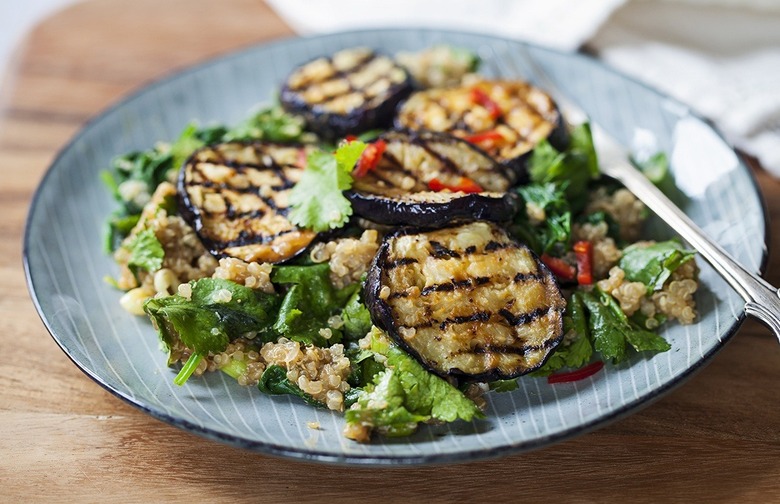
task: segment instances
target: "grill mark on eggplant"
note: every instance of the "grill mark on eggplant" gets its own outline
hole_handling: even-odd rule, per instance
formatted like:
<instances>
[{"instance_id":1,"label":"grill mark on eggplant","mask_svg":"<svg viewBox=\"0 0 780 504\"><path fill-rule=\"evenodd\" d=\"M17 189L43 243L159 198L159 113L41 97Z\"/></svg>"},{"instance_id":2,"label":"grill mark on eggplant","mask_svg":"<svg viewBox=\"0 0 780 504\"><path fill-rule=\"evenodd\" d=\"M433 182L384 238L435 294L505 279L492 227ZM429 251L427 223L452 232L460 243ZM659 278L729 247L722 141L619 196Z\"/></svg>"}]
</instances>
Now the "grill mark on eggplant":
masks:
<instances>
[{"instance_id":1,"label":"grill mark on eggplant","mask_svg":"<svg viewBox=\"0 0 780 504\"><path fill-rule=\"evenodd\" d=\"M527 248L511 240L504 229L485 222L477 222L450 228L423 232L400 231L386 238L369 273L365 294L373 322L387 331L393 339L435 373L467 380L509 379L530 372L542 365L553 348L561 341L563 334L562 318L565 302L552 275ZM423 263L421 268L394 272L384 266L409 261ZM420 288L420 283L432 274L441 282ZM460 233L469 237L470 246L460 245ZM379 291L390 287L390 293L383 299L379 298Z\"/></svg>"},{"instance_id":2,"label":"grill mark on eggplant","mask_svg":"<svg viewBox=\"0 0 780 504\"><path fill-rule=\"evenodd\" d=\"M286 217L289 211L281 194L293 185L288 175L301 168L294 164L296 146L284 145L267 142L229 142L200 148L185 162L179 180L180 206L182 215L193 226L201 240L210 252L218 257L231 256L247 261L278 262L285 260L304 250L317 234L310 231L297 229Z\"/></svg>"},{"instance_id":3,"label":"grill mark on eggplant","mask_svg":"<svg viewBox=\"0 0 780 504\"><path fill-rule=\"evenodd\" d=\"M469 315L452 317L446 319L439 324L439 328L443 331L447 329L448 326L458 324L456 325L474 322L486 322L490 320L492 313L488 311L482 311L480 312L475 312Z\"/></svg>"},{"instance_id":4,"label":"grill mark on eggplant","mask_svg":"<svg viewBox=\"0 0 780 504\"><path fill-rule=\"evenodd\" d=\"M234 240L218 242L219 241L213 241L223 249L228 248L237 247L255 244L268 244L280 237L298 231L295 229L288 229L290 230L285 230L272 235L263 235L259 241L253 236L247 234L245 230L239 233L239 238Z\"/></svg>"},{"instance_id":5,"label":"grill mark on eggplant","mask_svg":"<svg viewBox=\"0 0 780 504\"><path fill-rule=\"evenodd\" d=\"M279 215L286 216L289 211L288 207L280 208L272 197L260 194L260 189L256 186L250 185L246 187L238 187L225 183L216 183L209 179L200 167L201 162L193 166L193 171L197 172L203 180L197 183L190 184L190 187L195 186L206 187L212 189L216 189L220 193L224 190L229 190L239 194L251 194L255 195L259 198L272 210ZM273 162L272 167L248 163L235 163L229 164L228 160L219 162L221 164L235 169L242 168L251 168L260 171L273 171L276 176L281 179L282 184L268 186L272 191L276 192L291 188L295 185L283 173L284 167ZM231 216L230 210L232 206L228 200L222 197L228 209L227 216ZM212 217L217 214L205 211ZM245 215L232 213L241 217ZM221 153L219 157L223 157Z\"/></svg>"},{"instance_id":6,"label":"grill mark on eggplant","mask_svg":"<svg viewBox=\"0 0 780 504\"><path fill-rule=\"evenodd\" d=\"M432 249L432 255L434 259L458 259L462 256L457 252L447 248L437 241L430 241Z\"/></svg>"},{"instance_id":7,"label":"grill mark on eggplant","mask_svg":"<svg viewBox=\"0 0 780 504\"><path fill-rule=\"evenodd\" d=\"M468 279L443 283L424 287L420 292L423 297L435 292L450 292L459 289L470 289L487 284L492 280L488 277L477 277L473 279Z\"/></svg>"},{"instance_id":8,"label":"grill mark on eggplant","mask_svg":"<svg viewBox=\"0 0 780 504\"><path fill-rule=\"evenodd\" d=\"M302 86L295 87L294 90L303 92L315 85L320 85L338 79L342 79L346 81L350 92L355 90L350 81L346 77L352 73L358 72L365 67L368 63L376 58L375 54L371 52L367 52L364 56L356 65L345 70L336 70L329 79L322 81L317 81L311 80L307 82ZM327 60L330 65L334 65L333 57L327 58ZM342 95L336 95L333 97L344 96ZM325 103L327 102L318 102L318 104Z\"/></svg>"},{"instance_id":9,"label":"grill mark on eggplant","mask_svg":"<svg viewBox=\"0 0 780 504\"><path fill-rule=\"evenodd\" d=\"M523 81L491 81L487 80L473 86L456 88L424 90L412 96L401 109L396 119L396 126L420 129L429 129L450 132L462 138L499 128L511 131L514 141L504 145L487 147L488 151L502 163L515 170L520 178L524 178L528 175L523 170L525 161L523 156L534 147L540 128L546 129L545 136L557 146L565 144L567 136L563 127L562 117L555 104L549 96L537 103L535 94L544 92ZM503 92L509 95L508 103L503 101L507 98L496 100L499 104L499 115L486 122L470 123L468 117L474 107L482 107L467 95L475 88L480 89L492 98L494 95L493 90L496 86L504 88ZM431 111L444 109L448 120L445 127L438 126L427 118ZM466 107L462 106L464 101L470 105ZM515 120L515 115L520 116L521 120Z\"/></svg>"},{"instance_id":10,"label":"grill mark on eggplant","mask_svg":"<svg viewBox=\"0 0 780 504\"><path fill-rule=\"evenodd\" d=\"M514 283L519 283L527 281L541 281L544 279L544 275L536 273L529 274L521 273L517 273L513 278Z\"/></svg>"},{"instance_id":11,"label":"grill mark on eggplant","mask_svg":"<svg viewBox=\"0 0 780 504\"><path fill-rule=\"evenodd\" d=\"M471 353L475 354L496 353L506 353L518 355L524 355L532 352L549 349L555 344L553 340L547 340L541 345L525 345L518 347L495 345L478 345L474 347L468 352L461 352L458 354L464 354Z\"/></svg>"},{"instance_id":12,"label":"grill mark on eggplant","mask_svg":"<svg viewBox=\"0 0 780 504\"><path fill-rule=\"evenodd\" d=\"M394 168L399 171L410 177L415 178L415 174L404 166L398 158L391 152L385 150L383 154L383 158L393 165ZM380 177L376 176L382 171L372 170L370 173L375 176Z\"/></svg>"},{"instance_id":13,"label":"grill mark on eggplant","mask_svg":"<svg viewBox=\"0 0 780 504\"><path fill-rule=\"evenodd\" d=\"M412 145L417 145L424 149L428 154L441 163L442 167L447 172L456 174L460 172L455 161L432 148L430 144L431 142L425 141L419 137L415 137L412 141Z\"/></svg>"},{"instance_id":14,"label":"grill mark on eggplant","mask_svg":"<svg viewBox=\"0 0 780 504\"><path fill-rule=\"evenodd\" d=\"M384 268L389 269L393 269L397 267L406 265L418 263L418 260L413 258L401 258L396 260L390 261L386 261L383 266Z\"/></svg>"},{"instance_id":15,"label":"grill mark on eggplant","mask_svg":"<svg viewBox=\"0 0 780 504\"><path fill-rule=\"evenodd\" d=\"M514 314L506 308L502 308L498 312L507 322L510 326L515 326L527 324L547 315L551 311L551 307L541 307L527 313Z\"/></svg>"}]
</instances>

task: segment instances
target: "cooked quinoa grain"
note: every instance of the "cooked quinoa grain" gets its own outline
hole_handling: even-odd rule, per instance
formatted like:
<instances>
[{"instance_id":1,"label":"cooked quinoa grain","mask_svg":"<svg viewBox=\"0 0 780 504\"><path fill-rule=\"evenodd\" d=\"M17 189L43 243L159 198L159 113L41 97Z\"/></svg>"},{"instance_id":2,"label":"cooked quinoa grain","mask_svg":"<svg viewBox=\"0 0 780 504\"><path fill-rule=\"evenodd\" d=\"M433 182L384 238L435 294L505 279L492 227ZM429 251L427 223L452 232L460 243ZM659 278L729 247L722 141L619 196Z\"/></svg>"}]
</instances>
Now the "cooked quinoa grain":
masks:
<instances>
[{"instance_id":1,"label":"cooked quinoa grain","mask_svg":"<svg viewBox=\"0 0 780 504\"><path fill-rule=\"evenodd\" d=\"M169 215L165 209L165 200L176 196L176 188L171 184L163 182L158 187L143 210L139 222L115 253L114 258L120 267L120 274L117 283L120 289L126 290L141 286L147 287L155 292L174 292L179 283L211 276L217 265L216 259L205 249L192 228L178 215ZM161 270L167 270L165 280L170 284L159 290L155 288L155 274L140 269L135 276L128 266L130 252L126 246L143 229L152 229L157 239L163 247L165 253ZM162 286L162 278L157 281Z\"/></svg>"},{"instance_id":2,"label":"cooked quinoa grain","mask_svg":"<svg viewBox=\"0 0 780 504\"><path fill-rule=\"evenodd\" d=\"M315 245L310 253L310 257L315 264L330 261L330 280L337 289L358 281L367 270L379 247L379 233L375 230L369 229L364 231L359 239L353 238L341 239Z\"/></svg>"},{"instance_id":3,"label":"cooked quinoa grain","mask_svg":"<svg viewBox=\"0 0 780 504\"><path fill-rule=\"evenodd\" d=\"M266 293L274 293L274 287L271 282L270 275L273 268L272 264L268 263L259 263L255 262L249 263L236 258L222 258L214 272L213 277L232 281L252 289L259 290Z\"/></svg>"},{"instance_id":4,"label":"cooked quinoa grain","mask_svg":"<svg viewBox=\"0 0 780 504\"><path fill-rule=\"evenodd\" d=\"M640 236L641 226L647 215L646 207L628 189L620 188L610 195L603 186L594 192L585 211L591 213L602 211L611 216L619 225L621 238L628 241L634 241Z\"/></svg>"}]
</instances>

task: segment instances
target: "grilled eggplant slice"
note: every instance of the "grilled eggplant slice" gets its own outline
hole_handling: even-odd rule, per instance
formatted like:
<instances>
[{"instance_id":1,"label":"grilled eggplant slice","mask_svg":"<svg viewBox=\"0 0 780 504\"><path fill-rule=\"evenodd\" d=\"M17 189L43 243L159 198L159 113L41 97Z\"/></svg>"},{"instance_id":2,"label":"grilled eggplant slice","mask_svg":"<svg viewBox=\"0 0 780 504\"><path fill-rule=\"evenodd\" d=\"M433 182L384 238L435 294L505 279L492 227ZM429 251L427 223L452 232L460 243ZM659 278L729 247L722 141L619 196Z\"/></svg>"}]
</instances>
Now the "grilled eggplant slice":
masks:
<instances>
[{"instance_id":1,"label":"grilled eggplant slice","mask_svg":"<svg viewBox=\"0 0 780 504\"><path fill-rule=\"evenodd\" d=\"M539 368L563 337L563 313L566 303L551 273L528 248L512 240L502 228L488 222L475 222L459 226L430 231L400 231L385 238L369 271L364 294L375 325L387 331L395 341L406 349L432 371L442 376L451 376L466 381L514 378Z\"/></svg>"},{"instance_id":2,"label":"grilled eggplant slice","mask_svg":"<svg viewBox=\"0 0 780 504\"><path fill-rule=\"evenodd\" d=\"M208 250L214 255L235 257L248 262L281 262L291 258L306 249L316 236L316 232L299 229L287 219L289 190L299 180L310 147L299 145L285 145L263 142L231 142L204 147L194 153L183 165L179 178L180 210L186 221L193 227Z\"/></svg>"},{"instance_id":3,"label":"grilled eggplant slice","mask_svg":"<svg viewBox=\"0 0 780 504\"><path fill-rule=\"evenodd\" d=\"M325 139L332 140L371 129L389 126L398 103L410 94L412 88L411 80L407 72L389 57L376 54L367 48L354 48L340 51L329 58L321 57L305 64L294 71L287 79L281 91L281 104L287 111L303 116L311 129Z\"/></svg>"},{"instance_id":4,"label":"grilled eggplant slice","mask_svg":"<svg viewBox=\"0 0 780 504\"><path fill-rule=\"evenodd\" d=\"M370 170L356 175L352 190L347 194L357 215L381 224L426 227L441 226L454 221L487 220L502 222L511 219L517 209L518 202L515 194L506 193L514 181L514 175L483 152L467 142L445 133L404 131L390 131L379 137L375 144L381 143L384 149Z\"/></svg>"},{"instance_id":5,"label":"grilled eggplant slice","mask_svg":"<svg viewBox=\"0 0 780 504\"><path fill-rule=\"evenodd\" d=\"M562 117L553 100L541 90L523 81L480 80L470 84L456 87L431 89L415 93L401 106L396 119L396 126L401 128L422 129L448 132L476 144L500 162L510 167L518 173L520 183L525 179L524 167L526 155L543 139L548 139L557 147L564 147L568 138Z\"/></svg>"}]
</instances>

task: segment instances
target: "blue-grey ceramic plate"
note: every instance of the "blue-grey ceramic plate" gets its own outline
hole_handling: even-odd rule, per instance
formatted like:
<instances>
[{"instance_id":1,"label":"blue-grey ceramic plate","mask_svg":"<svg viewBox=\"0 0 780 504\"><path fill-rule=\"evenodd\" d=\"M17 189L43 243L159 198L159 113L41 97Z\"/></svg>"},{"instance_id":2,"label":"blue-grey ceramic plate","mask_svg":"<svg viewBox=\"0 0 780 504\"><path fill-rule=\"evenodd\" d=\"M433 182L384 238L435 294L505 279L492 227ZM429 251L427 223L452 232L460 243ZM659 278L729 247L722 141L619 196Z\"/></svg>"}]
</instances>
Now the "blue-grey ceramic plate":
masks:
<instances>
[{"instance_id":1,"label":"blue-grey ceramic plate","mask_svg":"<svg viewBox=\"0 0 780 504\"><path fill-rule=\"evenodd\" d=\"M250 450L308 460L362 464L451 462L477 459L541 447L590 430L629 413L668 390L706 363L736 330L744 318L741 299L701 260L700 320L692 326L673 325L662 333L672 343L672 351L652 356L637 355L618 367L609 365L595 376L573 383L549 386L544 379L523 378L515 392L489 395L487 420L422 428L416 435L403 439L378 439L370 444L358 444L342 438L342 415L312 408L293 399L266 396L253 389L241 387L221 373L190 381L183 387L175 386L151 325L146 319L129 315L118 306L119 293L102 279L117 272L111 258L101 251L102 223L115 206L98 175L115 155L152 146L157 141L174 139L188 121L234 123L248 115L253 107L271 100L282 79L293 67L312 58L344 47L364 45L389 53L447 43L476 50L484 61L484 72L524 77L531 57L567 94L581 104L606 130L628 145L639 130L656 141L658 147L670 154L678 184L688 197L685 212L747 267L758 272L765 261L765 217L760 196L747 168L717 133L684 106L581 55L566 54L487 36L430 30L378 30L287 40L251 48L202 64L142 89L91 121L56 158L37 191L28 218L24 248L29 285L40 314L53 338L80 369L108 390L151 415L186 430ZM670 233L661 223L651 223L650 233L663 237ZM320 430L308 429L307 422L318 422Z\"/></svg>"}]
</instances>

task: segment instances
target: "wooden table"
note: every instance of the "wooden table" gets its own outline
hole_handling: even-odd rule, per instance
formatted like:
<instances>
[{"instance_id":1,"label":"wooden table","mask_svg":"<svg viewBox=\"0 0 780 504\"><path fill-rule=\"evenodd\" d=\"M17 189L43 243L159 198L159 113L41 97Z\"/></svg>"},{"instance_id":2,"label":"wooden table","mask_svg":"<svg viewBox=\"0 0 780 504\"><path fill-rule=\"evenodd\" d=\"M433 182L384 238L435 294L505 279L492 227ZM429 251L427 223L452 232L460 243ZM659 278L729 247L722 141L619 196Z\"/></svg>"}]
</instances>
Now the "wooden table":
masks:
<instances>
[{"instance_id":1,"label":"wooden table","mask_svg":"<svg viewBox=\"0 0 780 504\"><path fill-rule=\"evenodd\" d=\"M398 501L459 502L546 500L552 502L622 502L627 501L780 502L780 347L768 331L749 321L710 366L674 392L635 415L600 430L543 450L490 461L451 466L385 469L321 466L261 456L208 441L152 419L103 390L75 367L47 334L29 299L20 260L24 222L31 195L54 155L89 117L144 83L180 68L242 46L291 34L291 30L263 3L253 0L210 2L206 0L103 0L77 5L48 19L34 31L19 55L18 68L5 83L0 120L0 230L5 238L0 243L0 348L4 357L0 368L0 501L105 501L128 502L252 500L278 502L394 500ZM755 172L775 223L780 209L780 185L759 170ZM780 285L780 258L770 259L768 280Z\"/></svg>"}]
</instances>

